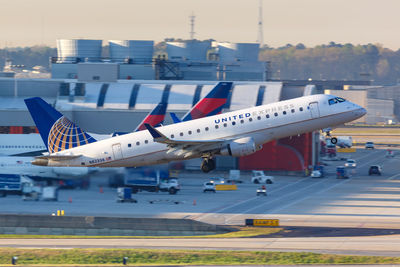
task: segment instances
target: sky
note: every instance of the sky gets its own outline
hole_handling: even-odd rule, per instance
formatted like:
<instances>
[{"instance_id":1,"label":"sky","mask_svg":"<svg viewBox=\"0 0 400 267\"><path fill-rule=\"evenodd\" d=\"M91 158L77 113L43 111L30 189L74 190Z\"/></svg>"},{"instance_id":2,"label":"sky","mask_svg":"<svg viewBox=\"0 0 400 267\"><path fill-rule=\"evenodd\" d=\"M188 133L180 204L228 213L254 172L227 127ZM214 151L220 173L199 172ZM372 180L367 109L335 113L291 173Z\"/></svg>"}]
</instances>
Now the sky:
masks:
<instances>
[{"instance_id":1,"label":"sky","mask_svg":"<svg viewBox=\"0 0 400 267\"><path fill-rule=\"evenodd\" d=\"M190 26L189 17L193 12L195 16L195 38L200 40L213 39L223 42L256 42L258 34L259 0L0 0L0 48L8 47L40 45L56 46L56 39L82 38L87 39L102 39L104 45L110 40L153 40L158 42L168 38L189 39ZM400 49L400 0L263 0L263 27L264 43L272 47L302 43L309 47L330 42L360 44L379 44L395 50Z\"/></svg>"}]
</instances>

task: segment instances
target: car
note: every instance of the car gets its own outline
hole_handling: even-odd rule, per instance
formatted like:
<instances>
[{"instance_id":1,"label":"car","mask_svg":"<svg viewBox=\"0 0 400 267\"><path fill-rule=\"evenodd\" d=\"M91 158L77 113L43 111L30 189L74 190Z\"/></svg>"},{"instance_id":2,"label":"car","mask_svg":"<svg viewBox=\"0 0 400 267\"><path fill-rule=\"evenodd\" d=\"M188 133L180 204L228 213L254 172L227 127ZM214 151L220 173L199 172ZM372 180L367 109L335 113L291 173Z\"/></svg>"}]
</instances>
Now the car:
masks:
<instances>
[{"instance_id":1,"label":"car","mask_svg":"<svg viewBox=\"0 0 400 267\"><path fill-rule=\"evenodd\" d=\"M368 174L370 175L377 174L375 175L380 175L382 174L382 170L381 166L377 165L371 165L369 169L369 170Z\"/></svg>"},{"instance_id":2,"label":"car","mask_svg":"<svg viewBox=\"0 0 400 267\"><path fill-rule=\"evenodd\" d=\"M215 183L211 182L205 182L203 185L203 193L207 192L211 192L215 193L216 192Z\"/></svg>"},{"instance_id":3,"label":"car","mask_svg":"<svg viewBox=\"0 0 400 267\"><path fill-rule=\"evenodd\" d=\"M344 165L345 167L356 168L357 164L355 160L353 159L347 159L347 160Z\"/></svg>"},{"instance_id":4,"label":"car","mask_svg":"<svg viewBox=\"0 0 400 267\"><path fill-rule=\"evenodd\" d=\"M365 145L365 149L374 149L374 143L372 142L366 142Z\"/></svg>"},{"instance_id":5,"label":"car","mask_svg":"<svg viewBox=\"0 0 400 267\"><path fill-rule=\"evenodd\" d=\"M268 184L272 184L274 181L274 177L272 176L266 176L263 171L252 170L252 177L251 182L255 184L265 183Z\"/></svg>"},{"instance_id":6,"label":"car","mask_svg":"<svg viewBox=\"0 0 400 267\"><path fill-rule=\"evenodd\" d=\"M211 182L215 184L226 184L226 180L225 182L224 178L214 177L212 178L211 178L209 182Z\"/></svg>"},{"instance_id":7,"label":"car","mask_svg":"<svg viewBox=\"0 0 400 267\"><path fill-rule=\"evenodd\" d=\"M313 178L321 178L322 176L322 175L321 171L317 170L314 170L312 171L310 176Z\"/></svg>"}]
</instances>

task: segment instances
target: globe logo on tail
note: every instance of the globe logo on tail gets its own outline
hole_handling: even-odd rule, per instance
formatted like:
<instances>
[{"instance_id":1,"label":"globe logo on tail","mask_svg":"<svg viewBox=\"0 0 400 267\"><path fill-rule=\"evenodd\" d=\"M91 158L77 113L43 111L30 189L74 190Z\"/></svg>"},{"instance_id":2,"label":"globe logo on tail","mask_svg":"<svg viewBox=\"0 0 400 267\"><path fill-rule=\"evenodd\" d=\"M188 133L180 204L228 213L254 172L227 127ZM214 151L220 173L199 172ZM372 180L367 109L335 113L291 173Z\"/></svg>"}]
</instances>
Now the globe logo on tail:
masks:
<instances>
[{"instance_id":1,"label":"globe logo on tail","mask_svg":"<svg viewBox=\"0 0 400 267\"><path fill-rule=\"evenodd\" d=\"M50 130L48 137L48 149L50 153L58 152L97 141L92 137L84 132L77 126L69 120L66 117L62 116L54 123Z\"/></svg>"}]
</instances>

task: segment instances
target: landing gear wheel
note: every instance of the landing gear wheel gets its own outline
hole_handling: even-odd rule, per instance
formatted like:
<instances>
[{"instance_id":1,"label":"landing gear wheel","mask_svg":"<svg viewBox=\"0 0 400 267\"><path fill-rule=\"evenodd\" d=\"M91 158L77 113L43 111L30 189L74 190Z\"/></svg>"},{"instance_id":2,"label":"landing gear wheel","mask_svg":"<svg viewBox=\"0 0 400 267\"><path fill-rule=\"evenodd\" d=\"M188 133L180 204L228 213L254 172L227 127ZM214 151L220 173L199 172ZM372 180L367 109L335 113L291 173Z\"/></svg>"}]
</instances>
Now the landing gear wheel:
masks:
<instances>
[{"instance_id":1,"label":"landing gear wheel","mask_svg":"<svg viewBox=\"0 0 400 267\"><path fill-rule=\"evenodd\" d=\"M333 144L337 144L338 141L336 137L332 137L331 140L332 145Z\"/></svg>"},{"instance_id":2,"label":"landing gear wheel","mask_svg":"<svg viewBox=\"0 0 400 267\"><path fill-rule=\"evenodd\" d=\"M207 173L215 169L216 165L215 167L215 161L213 159L205 158L204 158L201 165L201 170L206 173Z\"/></svg>"}]
</instances>

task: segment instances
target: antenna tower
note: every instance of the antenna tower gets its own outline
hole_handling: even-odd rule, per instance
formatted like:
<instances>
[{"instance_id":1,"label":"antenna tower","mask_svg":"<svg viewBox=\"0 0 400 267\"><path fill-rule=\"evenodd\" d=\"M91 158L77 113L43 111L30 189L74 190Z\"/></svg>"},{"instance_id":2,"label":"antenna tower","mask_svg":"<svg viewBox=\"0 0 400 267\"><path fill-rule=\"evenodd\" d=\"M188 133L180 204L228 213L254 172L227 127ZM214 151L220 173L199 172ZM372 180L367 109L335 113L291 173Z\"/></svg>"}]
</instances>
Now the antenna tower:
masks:
<instances>
[{"instance_id":1,"label":"antenna tower","mask_svg":"<svg viewBox=\"0 0 400 267\"><path fill-rule=\"evenodd\" d=\"M261 48L264 44L263 31L263 22L262 5L262 1L264 0L259 0L259 11L258 28L258 36L257 41L260 45Z\"/></svg>"},{"instance_id":2,"label":"antenna tower","mask_svg":"<svg viewBox=\"0 0 400 267\"><path fill-rule=\"evenodd\" d=\"M194 30L195 22L195 16L193 12L192 11L192 15L188 18L190 18L190 25L191 29L190 34L190 39L193 40L194 40L194 36L195 34Z\"/></svg>"}]
</instances>

